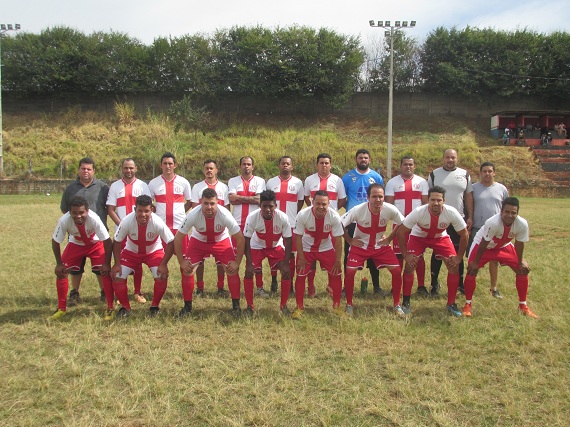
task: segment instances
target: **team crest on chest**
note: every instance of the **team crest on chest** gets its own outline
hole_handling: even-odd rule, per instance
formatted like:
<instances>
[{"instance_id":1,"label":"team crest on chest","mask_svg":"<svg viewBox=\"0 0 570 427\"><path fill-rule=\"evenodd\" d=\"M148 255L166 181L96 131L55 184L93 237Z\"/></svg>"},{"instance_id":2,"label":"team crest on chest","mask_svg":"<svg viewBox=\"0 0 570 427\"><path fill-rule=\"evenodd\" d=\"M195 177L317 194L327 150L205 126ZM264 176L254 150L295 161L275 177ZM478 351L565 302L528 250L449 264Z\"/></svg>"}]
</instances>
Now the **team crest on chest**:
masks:
<instances>
[{"instance_id":1,"label":"team crest on chest","mask_svg":"<svg viewBox=\"0 0 570 427\"><path fill-rule=\"evenodd\" d=\"M138 188L137 188L133 190L133 196L139 197L137 196L140 196L142 194L142 190Z\"/></svg>"},{"instance_id":2,"label":"team crest on chest","mask_svg":"<svg viewBox=\"0 0 570 427\"><path fill-rule=\"evenodd\" d=\"M379 223L380 226L386 226L387 222L387 220L382 218Z\"/></svg>"},{"instance_id":3,"label":"team crest on chest","mask_svg":"<svg viewBox=\"0 0 570 427\"><path fill-rule=\"evenodd\" d=\"M376 182L374 179L375 178L370 177L368 180L369 183L372 184Z\"/></svg>"},{"instance_id":4,"label":"team crest on chest","mask_svg":"<svg viewBox=\"0 0 570 427\"><path fill-rule=\"evenodd\" d=\"M441 229L446 229L449 225L448 223L442 222L438 224L438 227Z\"/></svg>"},{"instance_id":5,"label":"team crest on chest","mask_svg":"<svg viewBox=\"0 0 570 427\"><path fill-rule=\"evenodd\" d=\"M223 231L224 227L222 224L216 224L215 226L215 230L216 232L220 232Z\"/></svg>"},{"instance_id":6,"label":"team crest on chest","mask_svg":"<svg viewBox=\"0 0 570 427\"><path fill-rule=\"evenodd\" d=\"M291 185L288 187L288 191L293 193L297 190L296 189L295 185Z\"/></svg>"},{"instance_id":7,"label":"team crest on chest","mask_svg":"<svg viewBox=\"0 0 570 427\"><path fill-rule=\"evenodd\" d=\"M273 228L273 233L276 234L280 233L281 231L282 230L278 227L280 226L274 225Z\"/></svg>"},{"instance_id":8,"label":"team crest on chest","mask_svg":"<svg viewBox=\"0 0 570 427\"><path fill-rule=\"evenodd\" d=\"M181 186L177 184L175 184L173 188L174 188L174 192L177 194L182 194L183 192L183 190Z\"/></svg>"},{"instance_id":9,"label":"team crest on chest","mask_svg":"<svg viewBox=\"0 0 570 427\"><path fill-rule=\"evenodd\" d=\"M324 231L329 232L332 230L332 225L330 224L324 224L324 228L323 226Z\"/></svg>"},{"instance_id":10,"label":"team crest on chest","mask_svg":"<svg viewBox=\"0 0 570 427\"><path fill-rule=\"evenodd\" d=\"M146 239L150 239L152 240L155 236L156 235L152 232L147 232L146 237L148 238Z\"/></svg>"},{"instance_id":11,"label":"team crest on chest","mask_svg":"<svg viewBox=\"0 0 570 427\"><path fill-rule=\"evenodd\" d=\"M414 183L413 185L413 189L416 190L420 190L420 184L418 183Z\"/></svg>"},{"instance_id":12,"label":"team crest on chest","mask_svg":"<svg viewBox=\"0 0 570 427\"><path fill-rule=\"evenodd\" d=\"M330 183L327 186L327 190L330 191L334 191L336 188L334 184Z\"/></svg>"}]
</instances>

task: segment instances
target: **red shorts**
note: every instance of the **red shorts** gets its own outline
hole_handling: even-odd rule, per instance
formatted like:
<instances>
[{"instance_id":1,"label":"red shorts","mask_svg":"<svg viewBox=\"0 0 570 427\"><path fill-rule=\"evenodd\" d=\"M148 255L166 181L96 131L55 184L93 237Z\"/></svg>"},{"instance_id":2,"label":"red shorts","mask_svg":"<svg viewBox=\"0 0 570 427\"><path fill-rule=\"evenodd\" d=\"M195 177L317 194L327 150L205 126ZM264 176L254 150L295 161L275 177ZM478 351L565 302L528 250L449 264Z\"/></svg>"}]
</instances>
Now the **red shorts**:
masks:
<instances>
[{"instance_id":1,"label":"red shorts","mask_svg":"<svg viewBox=\"0 0 570 427\"><path fill-rule=\"evenodd\" d=\"M68 243L65 248L61 257L63 264L67 270L80 271L84 258L90 258L92 269L94 271L98 271L105 261L105 253L103 241L97 241L96 243L85 246L78 245L74 243Z\"/></svg>"},{"instance_id":2,"label":"red shorts","mask_svg":"<svg viewBox=\"0 0 570 427\"><path fill-rule=\"evenodd\" d=\"M348 255L346 268L357 269L362 269L364 262L368 259L372 259L377 269L384 267L399 266L398 260L394 252L390 246L384 246L379 249L369 250L353 246L351 246Z\"/></svg>"},{"instance_id":3,"label":"red shorts","mask_svg":"<svg viewBox=\"0 0 570 427\"><path fill-rule=\"evenodd\" d=\"M452 256L456 256L457 254L449 236L447 236L436 238L423 238L411 235L410 234L407 244L407 252L416 256L422 256L426 248L431 248L436 256L436 258L448 258Z\"/></svg>"},{"instance_id":4,"label":"red shorts","mask_svg":"<svg viewBox=\"0 0 570 427\"><path fill-rule=\"evenodd\" d=\"M230 239L228 238L218 242L203 242L197 239L191 237L189 240L189 244L187 249L185 252L185 258L193 265L201 264L203 260L211 255L215 258L216 262L227 266L232 261L236 260L235 254Z\"/></svg>"},{"instance_id":5,"label":"red shorts","mask_svg":"<svg viewBox=\"0 0 570 427\"><path fill-rule=\"evenodd\" d=\"M324 252L303 252L306 260L306 266L302 272L297 272L297 276L307 276L312 269L312 265L318 260L322 270L326 270L329 274L334 266L336 258L336 253L334 249L329 250ZM298 262L298 256L297 258L297 264Z\"/></svg>"},{"instance_id":6,"label":"red shorts","mask_svg":"<svg viewBox=\"0 0 570 427\"><path fill-rule=\"evenodd\" d=\"M136 267L141 266L144 262L149 268L157 267L160 265L164 257L164 251L161 249L148 254L138 254L128 250L121 250L121 264L126 267L134 270Z\"/></svg>"},{"instance_id":7,"label":"red shorts","mask_svg":"<svg viewBox=\"0 0 570 427\"><path fill-rule=\"evenodd\" d=\"M519 261L513 244L510 243L501 248L486 249L482 256L478 267L481 268L489 262L492 261L498 261L503 266L508 266L517 269L519 265ZM469 262L474 261L478 250L479 244L473 246L469 258Z\"/></svg>"},{"instance_id":8,"label":"red shorts","mask_svg":"<svg viewBox=\"0 0 570 427\"><path fill-rule=\"evenodd\" d=\"M183 253L186 253L188 247L189 241L189 235L186 235L182 241L182 245ZM163 241L162 240L162 245L164 250L166 250L166 248L167 244ZM174 236L175 235L177 234L177 230L174 229L170 229ZM126 238L124 241L126 242Z\"/></svg>"},{"instance_id":9,"label":"red shorts","mask_svg":"<svg viewBox=\"0 0 570 427\"><path fill-rule=\"evenodd\" d=\"M274 270L279 262L285 259L285 251L283 247L279 246L273 248L255 249L250 249L251 255L251 259L255 270L262 270L262 261L267 258L271 269Z\"/></svg>"}]
</instances>

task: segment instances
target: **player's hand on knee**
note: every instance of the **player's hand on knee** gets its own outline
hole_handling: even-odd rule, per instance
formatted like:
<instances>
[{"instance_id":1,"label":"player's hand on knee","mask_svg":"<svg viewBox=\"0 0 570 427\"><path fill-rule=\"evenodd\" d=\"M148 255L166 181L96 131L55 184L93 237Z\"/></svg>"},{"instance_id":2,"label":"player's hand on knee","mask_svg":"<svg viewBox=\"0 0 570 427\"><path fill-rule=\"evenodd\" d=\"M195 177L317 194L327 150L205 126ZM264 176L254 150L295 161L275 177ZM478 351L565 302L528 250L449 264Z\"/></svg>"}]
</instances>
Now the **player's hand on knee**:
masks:
<instances>
[{"instance_id":1,"label":"player's hand on knee","mask_svg":"<svg viewBox=\"0 0 570 427\"><path fill-rule=\"evenodd\" d=\"M529 274L530 270L531 270L529 265L528 264L524 259L519 265L519 270L520 274L525 274L523 275Z\"/></svg>"},{"instance_id":2,"label":"player's hand on knee","mask_svg":"<svg viewBox=\"0 0 570 427\"><path fill-rule=\"evenodd\" d=\"M66 277L68 273L66 270L64 265L62 264L57 264L54 270L55 275L59 278L61 279Z\"/></svg>"}]
</instances>

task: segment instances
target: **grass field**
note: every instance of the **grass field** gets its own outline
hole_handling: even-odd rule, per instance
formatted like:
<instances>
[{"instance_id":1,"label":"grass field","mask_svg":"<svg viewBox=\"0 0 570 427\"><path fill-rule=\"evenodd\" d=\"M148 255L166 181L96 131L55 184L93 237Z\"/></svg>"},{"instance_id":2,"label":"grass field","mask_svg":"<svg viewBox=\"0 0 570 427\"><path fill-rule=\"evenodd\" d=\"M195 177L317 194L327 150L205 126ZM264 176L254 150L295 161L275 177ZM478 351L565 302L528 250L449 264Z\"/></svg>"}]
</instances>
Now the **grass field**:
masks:
<instances>
[{"instance_id":1,"label":"grass field","mask_svg":"<svg viewBox=\"0 0 570 427\"><path fill-rule=\"evenodd\" d=\"M299 323L277 316L278 299L256 300L259 316L251 320L233 320L229 314L230 301L211 298L196 300L194 318L181 320L174 318L182 303L175 259L171 263L172 276L159 318L148 317L148 305L133 305L133 316L126 322L104 322L95 279L89 273L82 284L83 305L69 309L70 315L62 322L51 324L45 320L57 305L50 239L58 217L59 196L1 196L0 201L0 373L0 424L11 426L68 425L159 426L188 425L453 426L565 426L570 425L570 315L570 274L566 264L569 255L570 199L522 199L521 214L531 224L531 240L524 252L532 268L528 305L541 317L538 321L518 315L513 273L501 268L498 285L505 298L497 301L489 295L487 269L480 272L472 319L457 319L446 316L444 299L412 300L412 317L407 321L396 318L388 311L391 300L356 296L354 320L339 320L329 312L330 300L324 296L324 274L317 275L320 297L307 302L306 315ZM206 289L214 292L214 268L208 264ZM151 276L146 272L143 290L151 294ZM382 287L387 287L388 273L381 272Z\"/></svg>"}]
</instances>

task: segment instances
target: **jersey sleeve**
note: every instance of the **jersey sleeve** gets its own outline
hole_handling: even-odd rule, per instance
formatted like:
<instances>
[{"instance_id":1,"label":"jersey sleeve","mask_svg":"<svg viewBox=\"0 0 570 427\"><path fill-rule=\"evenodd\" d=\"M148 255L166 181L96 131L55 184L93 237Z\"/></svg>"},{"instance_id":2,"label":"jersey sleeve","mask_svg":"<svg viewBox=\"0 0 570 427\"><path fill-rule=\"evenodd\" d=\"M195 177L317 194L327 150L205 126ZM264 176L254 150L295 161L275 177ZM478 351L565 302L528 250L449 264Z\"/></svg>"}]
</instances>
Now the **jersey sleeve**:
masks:
<instances>
[{"instance_id":1,"label":"jersey sleeve","mask_svg":"<svg viewBox=\"0 0 570 427\"><path fill-rule=\"evenodd\" d=\"M122 242L127 236L128 232L128 228L131 221L131 215L133 214L129 214L122 220L118 226L116 226L114 237L114 240L118 242Z\"/></svg>"},{"instance_id":2,"label":"jersey sleeve","mask_svg":"<svg viewBox=\"0 0 570 427\"><path fill-rule=\"evenodd\" d=\"M306 216L304 210L302 210L298 215L296 219L296 222L294 228L294 234L303 235L304 233ZM311 208L307 208L305 209L309 209Z\"/></svg>"},{"instance_id":3,"label":"jersey sleeve","mask_svg":"<svg viewBox=\"0 0 570 427\"><path fill-rule=\"evenodd\" d=\"M157 225L159 229L159 233L163 241L167 244L173 241L174 240L174 236L166 224L159 216L155 215L153 215L153 219Z\"/></svg>"},{"instance_id":4,"label":"jersey sleeve","mask_svg":"<svg viewBox=\"0 0 570 427\"><path fill-rule=\"evenodd\" d=\"M116 185L112 184L109 190L109 191L106 202L107 206L112 206L116 207L117 205L117 198Z\"/></svg>"},{"instance_id":5,"label":"jersey sleeve","mask_svg":"<svg viewBox=\"0 0 570 427\"><path fill-rule=\"evenodd\" d=\"M344 235L344 230L342 226L342 222L340 216L336 211L331 211L333 212L332 221L332 235L335 237L339 237Z\"/></svg>"},{"instance_id":6,"label":"jersey sleeve","mask_svg":"<svg viewBox=\"0 0 570 427\"><path fill-rule=\"evenodd\" d=\"M236 177L232 178L228 181L228 194L237 194L237 189L238 181L237 183L235 178Z\"/></svg>"},{"instance_id":7,"label":"jersey sleeve","mask_svg":"<svg viewBox=\"0 0 570 427\"><path fill-rule=\"evenodd\" d=\"M385 203L384 206L388 205L390 210L391 215L390 219L391 219L393 223L399 225L403 223L404 219L404 217L398 209L393 205Z\"/></svg>"},{"instance_id":8,"label":"jersey sleeve","mask_svg":"<svg viewBox=\"0 0 570 427\"><path fill-rule=\"evenodd\" d=\"M243 233L245 237L251 238L255 232L253 222L254 214L258 214L258 210L255 210L247 216L245 224Z\"/></svg>"},{"instance_id":9,"label":"jersey sleeve","mask_svg":"<svg viewBox=\"0 0 570 427\"><path fill-rule=\"evenodd\" d=\"M53 234L52 239L56 242L60 244L63 243L66 237L67 233L67 229L65 217L70 217L66 214L65 214L59 219Z\"/></svg>"},{"instance_id":10,"label":"jersey sleeve","mask_svg":"<svg viewBox=\"0 0 570 427\"><path fill-rule=\"evenodd\" d=\"M454 209L453 212L451 224L452 224L454 228L457 232L461 231L467 227L465 220L462 218L458 211Z\"/></svg>"},{"instance_id":11,"label":"jersey sleeve","mask_svg":"<svg viewBox=\"0 0 570 427\"><path fill-rule=\"evenodd\" d=\"M201 211L201 207L197 207L193 209L187 214L178 230L180 232L183 234L187 234L189 233L193 226L193 218L195 214L193 213L196 212Z\"/></svg>"},{"instance_id":12,"label":"jersey sleeve","mask_svg":"<svg viewBox=\"0 0 570 427\"><path fill-rule=\"evenodd\" d=\"M191 200L191 186L188 180L185 179L184 186L183 194L185 201L187 201Z\"/></svg>"},{"instance_id":13,"label":"jersey sleeve","mask_svg":"<svg viewBox=\"0 0 570 427\"><path fill-rule=\"evenodd\" d=\"M338 183L337 191L338 197L339 199L343 199L347 197L346 190L344 183L343 183L342 179L338 178L337 184Z\"/></svg>"},{"instance_id":14,"label":"jersey sleeve","mask_svg":"<svg viewBox=\"0 0 570 427\"><path fill-rule=\"evenodd\" d=\"M91 217L95 224L95 233L99 239L99 240L104 241L110 238L109 232L108 231L98 215L95 214Z\"/></svg>"},{"instance_id":15,"label":"jersey sleeve","mask_svg":"<svg viewBox=\"0 0 570 427\"><path fill-rule=\"evenodd\" d=\"M241 231L239 225L232 215L231 212L226 209L225 208L224 215L224 224L227 228L230 235L232 236L236 234ZM219 211L221 210L220 208Z\"/></svg>"},{"instance_id":16,"label":"jersey sleeve","mask_svg":"<svg viewBox=\"0 0 570 427\"><path fill-rule=\"evenodd\" d=\"M403 225L407 228L412 229L418 222L420 218L420 211L421 207L415 209L406 216L403 222Z\"/></svg>"},{"instance_id":17,"label":"jersey sleeve","mask_svg":"<svg viewBox=\"0 0 570 427\"><path fill-rule=\"evenodd\" d=\"M200 196L199 192L198 185L194 185L194 187L192 187L191 194L191 202L194 203L198 204L199 202Z\"/></svg>"},{"instance_id":18,"label":"jersey sleeve","mask_svg":"<svg viewBox=\"0 0 570 427\"><path fill-rule=\"evenodd\" d=\"M530 240L528 222L524 219L520 217L517 217L521 225L520 230L519 229L515 235L515 241L522 242L522 243L527 242Z\"/></svg>"},{"instance_id":19,"label":"jersey sleeve","mask_svg":"<svg viewBox=\"0 0 570 427\"><path fill-rule=\"evenodd\" d=\"M385 196L395 196L394 191L394 180L392 179L390 180L389 180L385 188L385 193L384 191Z\"/></svg>"},{"instance_id":20,"label":"jersey sleeve","mask_svg":"<svg viewBox=\"0 0 570 427\"><path fill-rule=\"evenodd\" d=\"M342 215L341 220L343 226L346 227L347 227L354 222L352 218L352 215L355 210L353 209L351 209L344 214Z\"/></svg>"}]
</instances>

